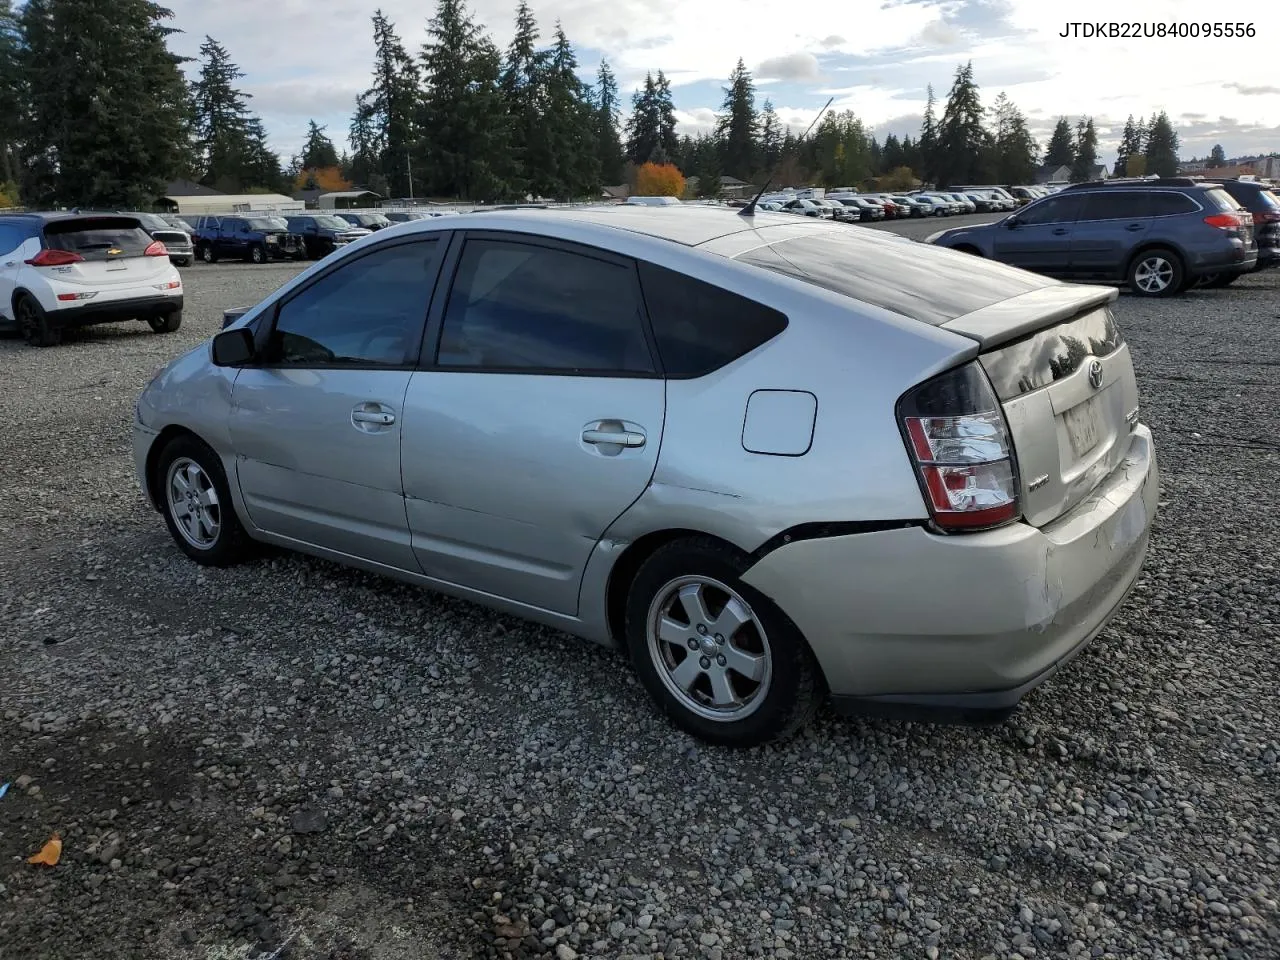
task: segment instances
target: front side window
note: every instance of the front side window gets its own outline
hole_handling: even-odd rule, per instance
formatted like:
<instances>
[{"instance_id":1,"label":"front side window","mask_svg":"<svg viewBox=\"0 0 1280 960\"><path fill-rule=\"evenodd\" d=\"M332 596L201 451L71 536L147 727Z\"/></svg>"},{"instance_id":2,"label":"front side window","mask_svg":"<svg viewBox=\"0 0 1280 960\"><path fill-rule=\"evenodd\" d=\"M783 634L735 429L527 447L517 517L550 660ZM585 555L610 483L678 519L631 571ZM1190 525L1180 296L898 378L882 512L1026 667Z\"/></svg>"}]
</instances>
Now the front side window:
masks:
<instances>
[{"instance_id":1,"label":"front side window","mask_svg":"<svg viewBox=\"0 0 1280 960\"><path fill-rule=\"evenodd\" d=\"M320 366L401 366L411 362L416 354L438 265L439 242L429 239L382 248L345 262L281 305L266 353L268 365L315 367Z\"/></svg>"},{"instance_id":2,"label":"front side window","mask_svg":"<svg viewBox=\"0 0 1280 960\"><path fill-rule=\"evenodd\" d=\"M440 366L522 371L613 374L647 374L655 371L645 331L634 271L630 266L559 248L500 240L476 239L468 241L461 257L443 321L438 360Z\"/></svg>"}]
</instances>

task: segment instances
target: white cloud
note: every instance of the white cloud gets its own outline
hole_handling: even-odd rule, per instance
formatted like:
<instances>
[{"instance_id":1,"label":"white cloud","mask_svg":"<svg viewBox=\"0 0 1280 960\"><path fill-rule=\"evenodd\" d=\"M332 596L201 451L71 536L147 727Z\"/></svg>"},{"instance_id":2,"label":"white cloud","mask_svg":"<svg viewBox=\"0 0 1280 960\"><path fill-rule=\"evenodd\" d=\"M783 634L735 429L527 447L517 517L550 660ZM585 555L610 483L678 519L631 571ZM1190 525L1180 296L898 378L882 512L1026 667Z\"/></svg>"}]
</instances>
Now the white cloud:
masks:
<instances>
[{"instance_id":1,"label":"white cloud","mask_svg":"<svg viewBox=\"0 0 1280 960\"><path fill-rule=\"evenodd\" d=\"M1263 3L1230 8L1230 20L1254 24L1254 38L1077 39L1060 37L1066 22L1212 22L1226 16L1190 0L1077 0L1066 8L1036 0L932 0L859 4L854 26L826 0L754 0L745 16L741 0L619 0L604 6L593 0L533 0L534 12L547 35L558 17L577 47L602 51L611 60L627 94L647 71L662 69L671 80L686 129L697 129L720 103L716 93L681 94L684 88L706 81L722 84L739 58L760 68L758 75L802 128L822 101L823 76L842 78L835 109L851 108L870 125L921 112L927 82L944 98L956 65L971 58L986 103L1002 89L1041 127L1060 115L1092 114L1111 123L1163 109L1176 119L1183 114L1228 115L1248 143L1224 143L1229 152L1266 146L1253 141L1280 125L1280 93L1269 52L1280 37L1280 7ZM176 25L187 32L174 40L183 53L194 54L205 32L222 41L243 69L276 144L286 153L296 148L309 115L336 128L351 113L353 93L366 85L373 54L369 18L380 5L414 53L421 47L433 0L274 0L267 11L259 0L168 0ZM515 0L471 0L471 7L501 47L509 41Z\"/></svg>"}]
</instances>

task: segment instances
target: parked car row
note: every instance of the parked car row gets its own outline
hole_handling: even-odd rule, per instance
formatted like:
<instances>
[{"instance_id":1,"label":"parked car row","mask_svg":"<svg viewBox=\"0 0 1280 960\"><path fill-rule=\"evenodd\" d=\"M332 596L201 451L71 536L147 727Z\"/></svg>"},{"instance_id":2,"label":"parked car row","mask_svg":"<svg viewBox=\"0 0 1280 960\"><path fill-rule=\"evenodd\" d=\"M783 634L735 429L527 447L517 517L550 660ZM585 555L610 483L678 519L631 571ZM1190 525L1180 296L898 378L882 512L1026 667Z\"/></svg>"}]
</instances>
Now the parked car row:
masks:
<instances>
[{"instance_id":1,"label":"parked car row","mask_svg":"<svg viewBox=\"0 0 1280 960\"><path fill-rule=\"evenodd\" d=\"M1263 186L1244 181L1182 178L1142 179L1134 178L1075 184L1030 203L998 221L938 231L924 242L998 261L1057 278L1125 283L1137 295L1155 297L1176 295L1193 286L1224 287L1245 273L1280 263L1280 199Z\"/></svg>"}]
</instances>

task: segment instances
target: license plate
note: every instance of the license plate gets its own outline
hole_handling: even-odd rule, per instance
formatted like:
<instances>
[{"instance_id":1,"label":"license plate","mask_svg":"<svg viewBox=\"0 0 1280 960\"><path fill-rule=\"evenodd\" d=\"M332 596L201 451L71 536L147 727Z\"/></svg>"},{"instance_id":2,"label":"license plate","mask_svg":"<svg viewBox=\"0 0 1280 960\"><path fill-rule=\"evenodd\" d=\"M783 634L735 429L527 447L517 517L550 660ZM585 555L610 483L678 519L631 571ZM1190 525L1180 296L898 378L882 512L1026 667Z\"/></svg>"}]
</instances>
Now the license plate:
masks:
<instances>
[{"instance_id":1,"label":"license plate","mask_svg":"<svg viewBox=\"0 0 1280 960\"><path fill-rule=\"evenodd\" d=\"M1096 398L1092 398L1067 411L1064 415L1064 423L1074 456L1078 459L1094 449L1100 441L1103 433L1099 405Z\"/></svg>"}]
</instances>

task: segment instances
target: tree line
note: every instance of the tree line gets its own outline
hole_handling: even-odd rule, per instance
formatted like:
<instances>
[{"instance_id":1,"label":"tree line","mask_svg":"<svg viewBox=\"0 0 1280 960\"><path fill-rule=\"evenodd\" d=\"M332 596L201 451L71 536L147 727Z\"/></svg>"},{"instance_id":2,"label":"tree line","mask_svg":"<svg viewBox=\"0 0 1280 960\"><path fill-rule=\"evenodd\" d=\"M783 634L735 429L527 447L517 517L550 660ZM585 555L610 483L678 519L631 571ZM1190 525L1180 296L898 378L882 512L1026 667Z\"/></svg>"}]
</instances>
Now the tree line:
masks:
<instances>
[{"instance_id":1,"label":"tree line","mask_svg":"<svg viewBox=\"0 0 1280 960\"><path fill-rule=\"evenodd\" d=\"M760 184L772 172L774 184L907 188L920 181L937 185L1032 182L1041 163L1070 167L1072 180L1091 178L1098 156L1093 118L1060 119L1043 155L1025 116L1003 92L984 107L971 63L958 67L943 104L930 86L919 135L876 137L851 110L826 114L809 136L797 136L780 119L770 99L758 102L754 79L741 59L730 73L714 129L694 136L679 134L670 82L661 70L649 74L631 98L625 120L617 78L604 60L590 85L581 79L575 49L558 21L545 37L529 5L520 0L511 44L501 51L461 0L438 0L422 47L412 51L381 10L371 17L374 52L369 87L357 97L341 151L324 128L311 121L302 151L285 162L270 148L262 121L239 83L244 75L228 50L211 36L204 39L189 83L182 72L187 60L169 50L172 14L151 0L28 0L15 15L11 0L0 0L0 193L34 205L151 205L173 178L188 178L228 193L364 187L384 196L506 201L531 197L569 199L599 196L602 185L635 184L639 170L672 167L673 178L651 173L645 182L689 185L699 196L717 196L725 177ZM1126 124L1116 173L1176 173L1178 140L1166 114Z\"/></svg>"}]
</instances>

